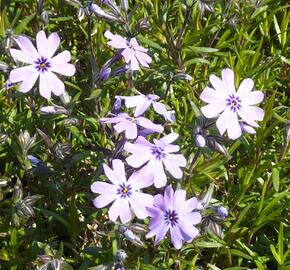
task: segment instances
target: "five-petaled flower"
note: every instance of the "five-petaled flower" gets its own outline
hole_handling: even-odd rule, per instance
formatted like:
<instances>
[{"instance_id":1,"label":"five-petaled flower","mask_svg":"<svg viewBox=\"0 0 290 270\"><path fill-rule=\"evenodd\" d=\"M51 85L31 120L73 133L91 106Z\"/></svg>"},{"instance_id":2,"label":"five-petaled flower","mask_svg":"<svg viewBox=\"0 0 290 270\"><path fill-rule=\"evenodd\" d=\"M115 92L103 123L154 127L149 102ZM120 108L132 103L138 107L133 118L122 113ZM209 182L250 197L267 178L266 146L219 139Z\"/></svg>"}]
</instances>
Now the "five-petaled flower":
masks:
<instances>
[{"instance_id":1,"label":"five-petaled flower","mask_svg":"<svg viewBox=\"0 0 290 270\"><path fill-rule=\"evenodd\" d=\"M198 229L193 225L195 225L201 222L201 215L197 210L198 202L197 198L194 197L186 201L186 194L185 190L179 189L174 192L171 186L167 186L163 197L161 194L154 196L154 200L153 207L149 209L149 214L151 218L151 222L149 226L149 231L145 238L156 236L155 241L156 246L165 236L169 229L171 238L173 244L176 249L180 249L184 242L191 242L199 233Z\"/></svg>"},{"instance_id":2,"label":"five-petaled flower","mask_svg":"<svg viewBox=\"0 0 290 270\"><path fill-rule=\"evenodd\" d=\"M122 223L128 223L132 218L131 208L135 214L138 218L143 219L149 215L146 207L152 207L153 203L153 196L137 191L149 185L144 185L144 181L139 181L138 176L133 173L128 180L126 178L124 165L122 161L118 159L114 159L112 163L113 170L105 164L103 166L105 174L111 182L112 184L100 181L94 182L91 186L91 190L95 193L99 193L100 195L94 199L93 203L96 208L102 208L113 202L108 212L109 217L111 221L116 221L119 215Z\"/></svg>"},{"instance_id":3,"label":"five-petaled flower","mask_svg":"<svg viewBox=\"0 0 290 270\"><path fill-rule=\"evenodd\" d=\"M60 39L57 33L53 33L46 37L45 31L39 31L36 36L36 42L37 50L26 36L20 36L15 40L21 50L15 49L10 49L10 53L15 60L25 63L30 65L17 68L11 71L9 79L12 83L21 82L20 88L19 90L24 93L30 91L39 77L39 87L40 95L47 99L51 98L51 92L58 96L64 93L65 89L63 82L52 72L55 72L67 76L72 76L75 72L75 67L71 64L67 63L71 60L71 55L69 51L66 50L53 57L60 43Z\"/></svg>"},{"instance_id":4,"label":"five-petaled flower","mask_svg":"<svg viewBox=\"0 0 290 270\"><path fill-rule=\"evenodd\" d=\"M216 124L221 135L227 131L229 138L234 139L239 138L243 132L238 119L238 115L247 124L254 127L260 127L255 121L262 121L264 117L264 111L260 108L256 106L252 106L261 103L265 95L260 91L252 91L254 84L253 80L248 78L242 81L237 91L235 90L234 74L231 69L227 68L222 70L222 79L219 79L216 75L211 75L209 79L213 87L214 88L206 87L201 94L200 99L209 104L201 108L202 112L206 118L212 118L218 116Z\"/></svg>"},{"instance_id":5,"label":"five-petaled flower","mask_svg":"<svg viewBox=\"0 0 290 270\"><path fill-rule=\"evenodd\" d=\"M150 174L155 187L159 188L165 186L167 182L167 178L164 171L163 164L172 176L177 179L181 179L183 174L182 169L181 171L180 167L186 167L186 161L185 157L181 154L172 154L179 151L179 146L170 144L178 138L178 134L172 133L165 136L160 139L154 139L154 144L147 141L144 137L140 136L137 139L134 144L127 142L125 144L124 149L133 154L125 159L131 167L138 168L144 164L147 163L138 173L146 177Z\"/></svg>"},{"instance_id":6,"label":"five-petaled flower","mask_svg":"<svg viewBox=\"0 0 290 270\"><path fill-rule=\"evenodd\" d=\"M114 128L117 132L118 133L125 131L125 137L128 139L135 139L138 135L138 127L136 126L140 126L153 132L157 132L159 133L163 132L164 128L160 125L159 124L155 124L148 119L144 117L138 116L140 117L131 117L127 114L125 113L121 113L111 118L101 118L100 121L104 123L108 123L115 124Z\"/></svg>"},{"instance_id":7,"label":"five-petaled flower","mask_svg":"<svg viewBox=\"0 0 290 270\"><path fill-rule=\"evenodd\" d=\"M150 56L147 53L148 49L146 49L138 44L136 38L131 38L129 41L124 38L121 36L116 34L116 35L113 34L108 30L107 29L104 35L107 38L111 40L107 43L112 47L121 50L121 55L123 56L126 63L129 64L131 70L139 70L140 66L148 67L152 60Z\"/></svg>"}]
</instances>

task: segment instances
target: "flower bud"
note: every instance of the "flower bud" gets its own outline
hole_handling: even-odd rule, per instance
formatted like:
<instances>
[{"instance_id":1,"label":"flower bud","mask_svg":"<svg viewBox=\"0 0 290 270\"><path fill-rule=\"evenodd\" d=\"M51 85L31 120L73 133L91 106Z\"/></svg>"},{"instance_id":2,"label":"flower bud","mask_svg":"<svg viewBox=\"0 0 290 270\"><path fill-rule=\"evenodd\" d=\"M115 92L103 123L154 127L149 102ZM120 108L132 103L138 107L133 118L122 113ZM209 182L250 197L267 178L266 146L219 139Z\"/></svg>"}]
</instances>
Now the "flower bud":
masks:
<instances>
[{"instance_id":1,"label":"flower bud","mask_svg":"<svg viewBox=\"0 0 290 270\"><path fill-rule=\"evenodd\" d=\"M54 105L52 106L45 106L40 108L40 112L45 115L56 114L68 114L68 112L65 108L61 106Z\"/></svg>"},{"instance_id":2,"label":"flower bud","mask_svg":"<svg viewBox=\"0 0 290 270\"><path fill-rule=\"evenodd\" d=\"M112 107L111 113L112 111L112 113L117 115L117 114L121 113L122 104L122 100L119 96L115 96L115 101Z\"/></svg>"},{"instance_id":3,"label":"flower bud","mask_svg":"<svg viewBox=\"0 0 290 270\"><path fill-rule=\"evenodd\" d=\"M46 25L49 23L49 15L47 11L45 10L43 10L40 16L40 19L43 24Z\"/></svg>"},{"instance_id":4,"label":"flower bud","mask_svg":"<svg viewBox=\"0 0 290 270\"><path fill-rule=\"evenodd\" d=\"M72 148L71 144L65 144L57 143L54 147L54 151L56 155L56 157L62 160L63 160L71 155L72 149Z\"/></svg>"},{"instance_id":5,"label":"flower bud","mask_svg":"<svg viewBox=\"0 0 290 270\"><path fill-rule=\"evenodd\" d=\"M106 80L110 77L111 73L111 68L104 68L106 69L102 69L99 74L98 77L98 79L105 81Z\"/></svg>"},{"instance_id":6,"label":"flower bud","mask_svg":"<svg viewBox=\"0 0 290 270\"><path fill-rule=\"evenodd\" d=\"M7 73L10 69L8 65L9 64L7 64L4 62L0 61L0 71L1 71L5 73Z\"/></svg>"},{"instance_id":7,"label":"flower bud","mask_svg":"<svg viewBox=\"0 0 290 270\"><path fill-rule=\"evenodd\" d=\"M126 252L122 249L121 249L117 251L116 258L118 262L122 262L125 261L125 260L128 256Z\"/></svg>"},{"instance_id":8,"label":"flower bud","mask_svg":"<svg viewBox=\"0 0 290 270\"><path fill-rule=\"evenodd\" d=\"M199 134L195 134L194 138L196 145L200 148L202 148L206 146L206 142L205 138L201 135Z\"/></svg>"},{"instance_id":9,"label":"flower bud","mask_svg":"<svg viewBox=\"0 0 290 270\"><path fill-rule=\"evenodd\" d=\"M192 76L189 75L183 72L182 73L178 73L173 76L173 80L182 79L189 81L191 81L193 79Z\"/></svg>"},{"instance_id":10,"label":"flower bud","mask_svg":"<svg viewBox=\"0 0 290 270\"><path fill-rule=\"evenodd\" d=\"M66 106L70 104L71 100L71 97L65 90L61 96L60 94L60 99L64 106Z\"/></svg>"},{"instance_id":11,"label":"flower bud","mask_svg":"<svg viewBox=\"0 0 290 270\"><path fill-rule=\"evenodd\" d=\"M127 14L127 12L129 8L128 0L121 0L121 6L122 10L124 10Z\"/></svg>"},{"instance_id":12,"label":"flower bud","mask_svg":"<svg viewBox=\"0 0 290 270\"><path fill-rule=\"evenodd\" d=\"M218 206L214 208L215 211L220 217L225 218L228 216L228 211L225 207L221 206Z\"/></svg>"},{"instance_id":13,"label":"flower bud","mask_svg":"<svg viewBox=\"0 0 290 270\"><path fill-rule=\"evenodd\" d=\"M35 166L39 165L41 162L41 160L37 158L32 155L28 155L27 157L31 164Z\"/></svg>"},{"instance_id":14,"label":"flower bud","mask_svg":"<svg viewBox=\"0 0 290 270\"><path fill-rule=\"evenodd\" d=\"M106 19L110 21L120 21L120 19L113 14L112 13L108 13L105 11L100 7L96 4L92 3L89 7L92 12L98 17Z\"/></svg>"}]
</instances>

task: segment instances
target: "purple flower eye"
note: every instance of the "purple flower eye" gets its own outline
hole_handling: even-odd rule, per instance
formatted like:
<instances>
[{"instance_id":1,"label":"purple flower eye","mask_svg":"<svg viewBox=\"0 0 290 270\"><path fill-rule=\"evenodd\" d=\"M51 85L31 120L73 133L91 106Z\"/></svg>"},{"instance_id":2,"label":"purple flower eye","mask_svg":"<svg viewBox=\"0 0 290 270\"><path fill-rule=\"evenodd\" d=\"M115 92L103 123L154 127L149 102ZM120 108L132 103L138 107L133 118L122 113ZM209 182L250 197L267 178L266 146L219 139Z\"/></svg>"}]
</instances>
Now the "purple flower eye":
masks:
<instances>
[{"instance_id":1,"label":"purple flower eye","mask_svg":"<svg viewBox=\"0 0 290 270\"><path fill-rule=\"evenodd\" d=\"M164 220L166 225L169 225L174 226L178 224L178 219L179 221L178 215L175 210L167 210L164 215Z\"/></svg>"},{"instance_id":2,"label":"purple flower eye","mask_svg":"<svg viewBox=\"0 0 290 270\"><path fill-rule=\"evenodd\" d=\"M48 70L51 66L51 64L46 57L41 57L37 59L38 60L33 63L35 63L35 67L38 72L43 72L41 73L48 71Z\"/></svg>"},{"instance_id":3,"label":"purple flower eye","mask_svg":"<svg viewBox=\"0 0 290 270\"><path fill-rule=\"evenodd\" d=\"M130 198L130 197L132 194L132 187L129 185L125 185L127 184L123 183L119 185L119 189L117 190L117 194L121 195L121 198Z\"/></svg>"},{"instance_id":4,"label":"purple flower eye","mask_svg":"<svg viewBox=\"0 0 290 270\"><path fill-rule=\"evenodd\" d=\"M231 96L230 94L226 100L226 105L230 107L230 109L234 112L236 112L241 109L242 105L241 107L241 100L237 95L233 94L231 94Z\"/></svg>"}]
</instances>

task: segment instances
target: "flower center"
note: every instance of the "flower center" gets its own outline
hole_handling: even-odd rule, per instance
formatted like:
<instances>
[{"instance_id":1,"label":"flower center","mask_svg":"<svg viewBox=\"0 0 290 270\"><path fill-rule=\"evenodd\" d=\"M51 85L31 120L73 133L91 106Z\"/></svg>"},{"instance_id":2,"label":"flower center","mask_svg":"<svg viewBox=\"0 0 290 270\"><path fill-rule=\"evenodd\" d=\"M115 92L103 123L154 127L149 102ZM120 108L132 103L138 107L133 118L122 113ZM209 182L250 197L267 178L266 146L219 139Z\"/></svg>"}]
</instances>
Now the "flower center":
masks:
<instances>
[{"instance_id":1,"label":"flower center","mask_svg":"<svg viewBox=\"0 0 290 270\"><path fill-rule=\"evenodd\" d=\"M38 58L37 61L33 62L35 63L35 68L36 68L38 72L44 72L49 71L47 70L51 67L51 63L50 63L47 58L42 56L43 57Z\"/></svg>"},{"instance_id":2,"label":"flower center","mask_svg":"<svg viewBox=\"0 0 290 270\"><path fill-rule=\"evenodd\" d=\"M167 225L171 224L169 225L174 226L178 223L179 217L178 219L178 215L175 210L167 210L164 215L164 220L166 225Z\"/></svg>"},{"instance_id":3,"label":"flower center","mask_svg":"<svg viewBox=\"0 0 290 270\"><path fill-rule=\"evenodd\" d=\"M117 194L118 194L122 197L120 198L126 198L131 196L132 194L132 187L130 185L126 185L124 182L123 184L119 184L119 189L118 187Z\"/></svg>"},{"instance_id":4,"label":"flower center","mask_svg":"<svg viewBox=\"0 0 290 270\"><path fill-rule=\"evenodd\" d=\"M231 94L231 96L230 94L226 100L226 105L229 106L230 106L230 110L234 112L236 112L241 109L242 105L241 107L241 99L237 96L235 94Z\"/></svg>"},{"instance_id":5,"label":"flower center","mask_svg":"<svg viewBox=\"0 0 290 270\"><path fill-rule=\"evenodd\" d=\"M160 147L153 147L151 150L152 156L153 154L156 158L156 159L160 160L166 156L166 153L164 153L164 149L163 149Z\"/></svg>"}]
</instances>

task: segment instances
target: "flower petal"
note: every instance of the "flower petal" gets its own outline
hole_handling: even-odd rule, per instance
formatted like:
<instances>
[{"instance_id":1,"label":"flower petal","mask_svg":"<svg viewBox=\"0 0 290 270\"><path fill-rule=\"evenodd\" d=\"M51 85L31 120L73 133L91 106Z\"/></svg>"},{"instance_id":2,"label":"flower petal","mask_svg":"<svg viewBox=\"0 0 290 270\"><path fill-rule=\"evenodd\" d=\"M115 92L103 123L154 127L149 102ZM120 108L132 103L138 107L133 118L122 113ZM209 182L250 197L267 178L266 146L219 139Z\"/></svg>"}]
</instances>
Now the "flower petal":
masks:
<instances>
[{"instance_id":1,"label":"flower petal","mask_svg":"<svg viewBox=\"0 0 290 270\"><path fill-rule=\"evenodd\" d=\"M116 199L116 195L114 194L107 194L109 193L105 194L106 193L102 194L97 197L93 200L93 203L96 208L102 208L110 203Z\"/></svg>"},{"instance_id":2,"label":"flower petal","mask_svg":"<svg viewBox=\"0 0 290 270\"><path fill-rule=\"evenodd\" d=\"M121 198L117 198L113 203L108 212L108 213L110 220L115 221L117 220L118 216L119 216L122 209L121 207L122 207L121 203L122 199Z\"/></svg>"},{"instance_id":3,"label":"flower petal","mask_svg":"<svg viewBox=\"0 0 290 270\"><path fill-rule=\"evenodd\" d=\"M53 56L57 49L60 43L60 38L57 33L51 33L47 39L44 31L42 30L43 31L39 31L36 36L36 42L38 51L41 56L46 56L44 57L50 58Z\"/></svg>"},{"instance_id":4,"label":"flower petal","mask_svg":"<svg viewBox=\"0 0 290 270\"><path fill-rule=\"evenodd\" d=\"M39 87L39 91L41 96L47 99L50 99L51 97L51 90L49 78L47 75L47 72L40 74Z\"/></svg>"},{"instance_id":5,"label":"flower petal","mask_svg":"<svg viewBox=\"0 0 290 270\"><path fill-rule=\"evenodd\" d=\"M32 43L27 37L24 36L20 36L16 39L15 40L16 42L20 48L25 54L29 55L32 59L36 60L39 56L39 54L35 48Z\"/></svg>"},{"instance_id":6,"label":"flower petal","mask_svg":"<svg viewBox=\"0 0 290 270\"><path fill-rule=\"evenodd\" d=\"M263 92L259 91L254 91L243 95L242 100L242 105L253 105L258 104L262 102L264 98L264 96Z\"/></svg>"},{"instance_id":7,"label":"flower petal","mask_svg":"<svg viewBox=\"0 0 290 270\"><path fill-rule=\"evenodd\" d=\"M114 129L119 133L125 131L125 137L128 139L135 139L137 136L137 132L138 132L136 124L131 122L131 121L126 120L124 121L117 123L119 124L114 125Z\"/></svg>"},{"instance_id":8,"label":"flower petal","mask_svg":"<svg viewBox=\"0 0 290 270\"><path fill-rule=\"evenodd\" d=\"M173 132L169 134L162 137L160 140L161 141L167 144L169 144L175 141L179 136L179 134Z\"/></svg>"},{"instance_id":9,"label":"flower petal","mask_svg":"<svg viewBox=\"0 0 290 270\"><path fill-rule=\"evenodd\" d=\"M146 208L147 207L152 207L153 205L153 196L150 196L152 195L136 192L135 191L130 199L130 204L134 212L139 219L143 219L147 217L148 217L149 214Z\"/></svg>"},{"instance_id":10,"label":"flower petal","mask_svg":"<svg viewBox=\"0 0 290 270\"><path fill-rule=\"evenodd\" d=\"M141 168L143 169L134 172L129 178L127 183L131 185L132 186L134 190L142 189L151 186L153 183L153 175L146 172L146 167L145 169Z\"/></svg>"},{"instance_id":11,"label":"flower petal","mask_svg":"<svg viewBox=\"0 0 290 270\"><path fill-rule=\"evenodd\" d=\"M177 211L182 210L184 207L186 196L186 191L181 189L177 190L176 190L174 194L174 209Z\"/></svg>"},{"instance_id":12,"label":"flower petal","mask_svg":"<svg viewBox=\"0 0 290 270\"><path fill-rule=\"evenodd\" d=\"M175 164L173 155L170 156L172 157L166 156L163 160L165 167L173 177L177 179L181 179L183 174L182 170Z\"/></svg>"},{"instance_id":13,"label":"flower petal","mask_svg":"<svg viewBox=\"0 0 290 270\"><path fill-rule=\"evenodd\" d=\"M240 85L238 89L237 94L238 96L243 97L243 96L248 94L253 89L254 83L252 79L248 78L247 78L243 80Z\"/></svg>"},{"instance_id":14,"label":"flower petal","mask_svg":"<svg viewBox=\"0 0 290 270\"><path fill-rule=\"evenodd\" d=\"M10 53L11 55L14 59L15 60L25 63L32 64L34 63L35 59L31 57L31 55L26 53L25 51L21 50L14 49L10 49Z\"/></svg>"},{"instance_id":15,"label":"flower petal","mask_svg":"<svg viewBox=\"0 0 290 270\"><path fill-rule=\"evenodd\" d=\"M141 52L137 50L135 50L135 54L138 60L142 66L149 67L149 65L148 64L152 62L152 58L150 56L143 52Z\"/></svg>"},{"instance_id":16,"label":"flower petal","mask_svg":"<svg viewBox=\"0 0 290 270\"><path fill-rule=\"evenodd\" d=\"M139 70L140 68L139 63L134 53L131 57L130 65L130 69L134 71L135 70Z\"/></svg>"},{"instance_id":17,"label":"flower petal","mask_svg":"<svg viewBox=\"0 0 290 270\"><path fill-rule=\"evenodd\" d=\"M231 122L230 122L233 112L231 112L230 108L227 108L219 117L216 122L216 125L221 135L223 135L227 129L230 124L231 126Z\"/></svg>"},{"instance_id":18,"label":"flower petal","mask_svg":"<svg viewBox=\"0 0 290 270\"><path fill-rule=\"evenodd\" d=\"M215 75L210 75L209 80L211 84L214 88L216 90L222 94L226 95L229 94L229 93L224 82L219 78Z\"/></svg>"},{"instance_id":19,"label":"flower petal","mask_svg":"<svg viewBox=\"0 0 290 270\"><path fill-rule=\"evenodd\" d=\"M116 176L114 171L108 166L105 164L103 164L103 169L105 174L110 181L116 186L120 185L119 184L119 180L117 176Z\"/></svg>"},{"instance_id":20,"label":"flower petal","mask_svg":"<svg viewBox=\"0 0 290 270\"><path fill-rule=\"evenodd\" d=\"M162 161L155 160L155 158L152 158L148 163L146 166L147 170L147 172L153 174L154 176L154 184L156 188L160 188L166 185L167 181L167 178L165 174L163 166Z\"/></svg>"},{"instance_id":21,"label":"flower petal","mask_svg":"<svg viewBox=\"0 0 290 270\"><path fill-rule=\"evenodd\" d=\"M174 208L174 198L175 194L173 189L170 184L169 186L166 187L164 194L164 204L165 204L167 209L173 210Z\"/></svg>"},{"instance_id":22,"label":"flower petal","mask_svg":"<svg viewBox=\"0 0 290 270\"><path fill-rule=\"evenodd\" d=\"M126 223L130 221L132 219L132 215L129 205L128 201L126 199L122 199L119 201L120 205L120 218L122 223Z\"/></svg>"},{"instance_id":23,"label":"flower petal","mask_svg":"<svg viewBox=\"0 0 290 270\"><path fill-rule=\"evenodd\" d=\"M34 67L35 66L29 65L31 66L26 66L18 68L12 69L9 76L9 80L13 83L20 82L26 80L30 80L36 76L36 74L38 78L38 73ZM31 86L31 87L27 92L31 89L33 85ZM34 82L33 84L36 82L34 80Z\"/></svg>"},{"instance_id":24,"label":"flower petal","mask_svg":"<svg viewBox=\"0 0 290 270\"><path fill-rule=\"evenodd\" d=\"M125 173L124 163L119 159L114 159L112 162L112 164L113 170L116 176L118 177L120 183L121 182L126 183L127 181Z\"/></svg>"},{"instance_id":25,"label":"flower petal","mask_svg":"<svg viewBox=\"0 0 290 270\"><path fill-rule=\"evenodd\" d=\"M163 126L162 126L158 124L154 124L153 122L146 118L142 117L138 117L137 122L137 124L143 127L159 133L162 133L164 129Z\"/></svg>"},{"instance_id":26,"label":"flower petal","mask_svg":"<svg viewBox=\"0 0 290 270\"><path fill-rule=\"evenodd\" d=\"M182 246L183 245L182 236L180 232L180 230L178 226L173 226L175 227L170 227L170 233L171 239L173 244L176 249L180 249Z\"/></svg>"},{"instance_id":27,"label":"flower petal","mask_svg":"<svg viewBox=\"0 0 290 270\"><path fill-rule=\"evenodd\" d=\"M220 91L216 91L213 89L209 87L206 87L203 91L200 96L200 99L205 102L213 104L217 103L221 103L224 102L225 98L226 98L226 94L225 93Z\"/></svg>"},{"instance_id":28,"label":"flower petal","mask_svg":"<svg viewBox=\"0 0 290 270\"><path fill-rule=\"evenodd\" d=\"M51 59L51 70L60 74L67 76L72 76L75 74L75 70L76 70L74 65L67 63L68 62L71 60L71 56L69 51L63 51L63 52L59 54Z\"/></svg>"},{"instance_id":29,"label":"flower petal","mask_svg":"<svg viewBox=\"0 0 290 270\"><path fill-rule=\"evenodd\" d=\"M241 136L242 133L236 113L232 114L231 115L231 116L229 124L227 128L228 137L231 139L236 139Z\"/></svg>"},{"instance_id":30,"label":"flower petal","mask_svg":"<svg viewBox=\"0 0 290 270\"><path fill-rule=\"evenodd\" d=\"M217 116L219 114L226 109L226 102L222 103L215 103L209 104L205 106L202 107L201 110L204 116L208 118L212 118Z\"/></svg>"},{"instance_id":31,"label":"flower petal","mask_svg":"<svg viewBox=\"0 0 290 270\"><path fill-rule=\"evenodd\" d=\"M222 70L222 79L227 88L226 88L229 93L231 94L236 92L235 88L234 73L231 69L227 68Z\"/></svg>"},{"instance_id":32,"label":"flower petal","mask_svg":"<svg viewBox=\"0 0 290 270\"><path fill-rule=\"evenodd\" d=\"M254 121L262 121L264 117L264 110L258 107L254 106L245 106L239 111L238 112L241 118L247 123L252 126L256 127L260 126Z\"/></svg>"},{"instance_id":33,"label":"flower petal","mask_svg":"<svg viewBox=\"0 0 290 270\"><path fill-rule=\"evenodd\" d=\"M105 182L97 181L98 182L94 182L91 186L91 191L95 193L103 194L103 193L107 194L112 193L116 193L116 187L113 185Z\"/></svg>"},{"instance_id":34,"label":"flower petal","mask_svg":"<svg viewBox=\"0 0 290 270\"><path fill-rule=\"evenodd\" d=\"M50 88L53 93L57 96L59 96L64 93L65 89L64 83L53 73L51 72L47 72L46 75L48 78ZM40 76L42 76L41 74Z\"/></svg>"}]
</instances>

